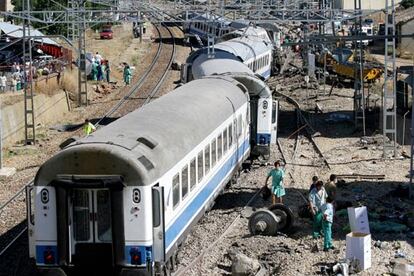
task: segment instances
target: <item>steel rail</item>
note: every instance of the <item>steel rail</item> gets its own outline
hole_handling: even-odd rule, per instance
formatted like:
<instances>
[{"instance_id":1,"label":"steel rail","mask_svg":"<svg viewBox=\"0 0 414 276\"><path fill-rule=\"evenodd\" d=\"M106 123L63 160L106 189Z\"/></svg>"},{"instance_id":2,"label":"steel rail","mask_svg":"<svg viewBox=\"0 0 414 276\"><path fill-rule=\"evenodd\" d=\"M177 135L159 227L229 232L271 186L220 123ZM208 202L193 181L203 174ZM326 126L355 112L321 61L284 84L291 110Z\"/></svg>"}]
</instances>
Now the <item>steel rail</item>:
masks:
<instances>
[{"instance_id":1,"label":"steel rail","mask_svg":"<svg viewBox=\"0 0 414 276\"><path fill-rule=\"evenodd\" d=\"M171 56L166 68L157 84L154 88L150 94L146 99L143 104L144 105L150 102L152 98L156 95L159 89L164 82L164 81L168 74L176 54L176 46L174 36L171 30L171 29L166 26L164 27L167 29L171 36L172 42L172 46L173 48ZM160 24L163 25L165 24Z\"/></svg>"},{"instance_id":2,"label":"steel rail","mask_svg":"<svg viewBox=\"0 0 414 276\"><path fill-rule=\"evenodd\" d=\"M311 130L314 134L316 132L311 126L310 124L303 114L303 112L298 102L291 97L287 95L280 92L276 91L276 93L286 98L287 102L295 106L296 109L298 113L298 115L303 124L305 124L308 126L304 129L307 131L309 139L314 146L316 150L325 164L327 168L331 169L330 165L328 161L319 147L313 138L312 135Z\"/></svg>"},{"instance_id":3,"label":"steel rail","mask_svg":"<svg viewBox=\"0 0 414 276\"><path fill-rule=\"evenodd\" d=\"M12 241L7 244L0 252L0 256L1 256L16 242L23 234L24 233L27 231L28 227L29 226L25 226L24 229L21 230L12 240Z\"/></svg>"},{"instance_id":4,"label":"steel rail","mask_svg":"<svg viewBox=\"0 0 414 276\"><path fill-rule=\"evenodd\" d=\"M118 111L121 106L127 101L129 97L133 95L144 84L150 73L157 63L160 57L162 46L162 38L161 33L159 29L156 25L154 25L157 31L159 39L159 43L158 45L157 52L150 65L146 71L141 77L133 86L128 93L115 104L114 107L109 110L95 125L95 127L99 127L101 122L105 119L108 118L117 111Z\"/></svg>"},{"instance_id":5,"label":"steel rail","mask_svg":"<svg viewBox=\"0 0 414 276\"><path fill-rule=\"evenodd\" d=\"M26 188L32 186L34 182L34 179L32 180L26 184L18 191L8 200L0 207L0 216L1 216L3 209L4 209L23 193L26 191ZM2 248L0 252L0 256L1 256L17 241L28 228L28 226L26 225L23 230L22 230L8 243Z\"/></svg>"},{"instance_id":6,"label":"steel rail","mask_svg":"<svg viewBox=\"0 0 414 276\"><path fill-rule=\"evenodd\" d=\"M18 197L21 193L25 191L26 187L27 187L33 184L34 183L34 179L32 180L28 183L26 184L18 191L8 200L3 204L0 207L0 215L1 213L1 212L4 208Z\"/></svg>"}]
</instances>

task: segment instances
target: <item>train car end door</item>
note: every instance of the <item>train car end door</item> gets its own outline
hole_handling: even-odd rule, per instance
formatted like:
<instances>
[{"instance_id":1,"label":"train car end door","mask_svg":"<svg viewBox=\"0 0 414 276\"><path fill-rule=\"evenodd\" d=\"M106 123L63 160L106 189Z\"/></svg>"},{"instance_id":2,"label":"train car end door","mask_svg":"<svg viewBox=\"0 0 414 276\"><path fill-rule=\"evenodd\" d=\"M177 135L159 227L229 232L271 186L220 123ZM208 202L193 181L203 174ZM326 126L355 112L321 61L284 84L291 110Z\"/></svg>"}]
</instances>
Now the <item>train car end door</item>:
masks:
<instances>
[{"instance_id":1,"label":"train car end door","mask_svg":"<svg viewBox=\"0 0 414 276\"><path fill-rule=\"evenodd\" d=\"M153 222L153 261L157 264L161 264L165 263L165 242L164 207L164 187L155 186L152 188Z\"/></svg>"},{"instance_id":2,"label":"train car end door","mask_svg":"<svg viewBox=\"0 0 414 276\"><path fill-rule=\"evenodd\" d=\"M278 120L278 116L279 108L278 101L273 100L272 103L272 112L271 131L271 144L276 144L277 142L277 136Z\"/></svg>"}]
</instances>

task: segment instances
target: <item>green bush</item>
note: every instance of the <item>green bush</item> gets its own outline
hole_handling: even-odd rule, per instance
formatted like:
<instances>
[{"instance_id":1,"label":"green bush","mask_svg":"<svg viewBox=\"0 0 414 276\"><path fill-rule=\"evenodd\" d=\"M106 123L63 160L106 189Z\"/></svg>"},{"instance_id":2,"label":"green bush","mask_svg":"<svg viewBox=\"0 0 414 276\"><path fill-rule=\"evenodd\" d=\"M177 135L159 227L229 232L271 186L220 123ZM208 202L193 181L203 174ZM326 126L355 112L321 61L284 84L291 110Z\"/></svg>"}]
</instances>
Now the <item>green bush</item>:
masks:
<instances>
[{"instance_id":1,"label":"green bush","mask_svg":"<svg viewBox=\"0 0 414 276\"><path fill-rule=\"evenodd\" d=\"M404 0L401 2L401 6L403 6L405 8L409 8L414 6L414 0Z\"/></svg>"}]
</instances>

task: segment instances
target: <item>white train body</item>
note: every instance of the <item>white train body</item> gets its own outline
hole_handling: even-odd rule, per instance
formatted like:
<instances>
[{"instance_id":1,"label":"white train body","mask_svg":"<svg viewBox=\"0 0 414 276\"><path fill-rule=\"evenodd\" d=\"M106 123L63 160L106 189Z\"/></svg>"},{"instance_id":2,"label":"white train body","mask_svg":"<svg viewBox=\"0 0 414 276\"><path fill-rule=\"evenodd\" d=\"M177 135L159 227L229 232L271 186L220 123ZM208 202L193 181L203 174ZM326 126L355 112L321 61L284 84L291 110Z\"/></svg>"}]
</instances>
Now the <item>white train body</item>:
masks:
<instances>
[{"instance_id":1,"label":"white train body","mask_svg":"<svg viewBox=\"0 0 414 276\"><path fill-rule=\"evenodd\" d=\"M28 202L29 218L29 236L30 254L35 260L40 272L49 275L78 275L86 266L100 275L151 275L165 272L177 249L194 223L202 216L250 153L250 110L248 89L240 82L225 75L196 80L183 86L86 137L70 145L42 165L37 174L33 191L34 201Z\"/></svg>"},{"instance_id":2,"label":"white train body","mask_svg":"<svg viewBox=\"0 0 414 276\"><path fill-rule=\"evenodd\" d=\"M229 37L232 35L237 37L215 44L214 47L214 55L209 55L208 48L201 49L191 54L182 69L182 75L181 80L185 83L194 79L193 70L200 64L209 59L213 59L226 60L226 59L235 60L243 63L257 76L264 80L269 79L271 75L273 46L265 30L259 27L247 27L243 33L237 32L228 36Z\"/></svg>"}]
</instances>

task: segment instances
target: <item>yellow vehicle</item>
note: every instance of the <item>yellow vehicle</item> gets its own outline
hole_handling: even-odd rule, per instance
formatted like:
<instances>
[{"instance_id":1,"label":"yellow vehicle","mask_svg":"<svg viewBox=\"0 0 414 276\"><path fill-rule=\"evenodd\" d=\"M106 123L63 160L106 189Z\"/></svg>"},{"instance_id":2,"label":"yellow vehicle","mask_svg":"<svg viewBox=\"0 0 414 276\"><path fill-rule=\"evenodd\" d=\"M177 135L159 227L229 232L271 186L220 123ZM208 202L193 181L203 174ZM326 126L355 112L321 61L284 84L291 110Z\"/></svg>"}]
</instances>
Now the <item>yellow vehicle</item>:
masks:
<instances>
[{"instance_id":1,"label":"yellow vehicle","mask_svg":"<svg viewBox=\"0 0 414 276\"><path fill-rule=\"evenodd\" d=\"M318 60L319 65L322 67L326 59L327 70L337 75L341 78L349 79L351 80L355 79L355 64L353 60L354 54L352 50L346 49L336 49L333 53L329 52L321 55ZM368 61L364 63L363 77L364 81L368 82L372 82L380 78L383 72L383 68L379 65L371 63ZM326 55L326 57L323 56Z\"/></svg>"}]
</instances>

